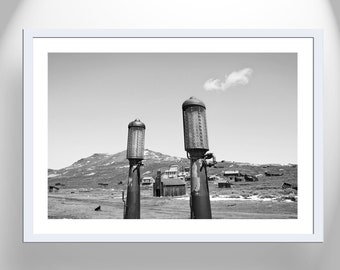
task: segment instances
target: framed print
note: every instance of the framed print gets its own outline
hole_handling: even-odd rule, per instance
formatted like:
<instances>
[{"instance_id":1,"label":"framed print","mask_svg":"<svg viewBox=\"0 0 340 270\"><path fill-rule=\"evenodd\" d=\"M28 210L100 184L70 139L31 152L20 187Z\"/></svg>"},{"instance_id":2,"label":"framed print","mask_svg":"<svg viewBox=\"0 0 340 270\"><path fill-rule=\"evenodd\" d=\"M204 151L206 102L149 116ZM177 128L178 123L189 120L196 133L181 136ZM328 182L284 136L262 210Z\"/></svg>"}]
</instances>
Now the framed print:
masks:
<instances>
[{"instance_id":1,"label":"framed print","mask_svg":"<svg viewBox=\"0 0 340 270\"><path fill-rule=\"evenodd\" d=\"M25 242L323 242L322 88L322 32L314 30L24 30L23 34L24 196L23 238Z\"/></svg>"}]
</instances>

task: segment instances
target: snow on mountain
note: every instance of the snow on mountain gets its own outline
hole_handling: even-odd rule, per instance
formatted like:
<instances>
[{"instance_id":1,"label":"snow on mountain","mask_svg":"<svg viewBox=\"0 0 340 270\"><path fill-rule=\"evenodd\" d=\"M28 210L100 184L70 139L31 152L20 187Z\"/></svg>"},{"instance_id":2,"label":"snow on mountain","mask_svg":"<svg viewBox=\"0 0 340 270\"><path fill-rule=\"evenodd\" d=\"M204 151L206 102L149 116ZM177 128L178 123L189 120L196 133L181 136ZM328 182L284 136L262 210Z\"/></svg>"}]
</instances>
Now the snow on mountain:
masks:
<instances>
[{"instance_id":1,"label":"snow on mountain","mask_svg":"<svg viewBox=\"0 0 340 270\"><path fill-rule=\"evenodd\" d=\"M104 179L111 177L118 173L122 173L126 174L126 170L129 166L129 162L126 157L126 151L122 151L115 154L110 154L96 153L88 157L82 158L70 165L64 168L57 170L48 169L48 178L57 180L84 177L91 176ZM183 159L181 158L167 155L147 149L144 152L144 158L143 163L146 167L146 165L158 164L166 162L170 163L175 162L179 162Z\"/></svg>"},{"instance_id":2,"label":"snow on mountain","mask_svg":"<svg viewBox=\"0 0 340 270\"><path fill-rule=\"evenodd\" d=\"M164 161L179 161L183 158L177 157L175 157L163 154L162 153L153 151L146 149L144 152L144 160Z\"/></svg>"},{"instance_id":3,"label":"snow on mountain","mask_svg":"<svg viewBox=\"0 0 340 270\"><path fill-rule=\"evenodd\" d=\"M97 188L101 184L109 184L110 186L126 184L129 165L129 161L126 157L126 151L122 151L115 154L110 154L96 153L90 156L82 158L70 165L64 168L58 170L48 169L48 185L61 185L65 188ZM174 164L179 164L182 166L188 166L188 160L163 154L162 153L146 149L144 155L143 166L141 170L142 173L147 172L151 175L155 175L159 169L164 171Z\"/></svg>"}]
</instances>

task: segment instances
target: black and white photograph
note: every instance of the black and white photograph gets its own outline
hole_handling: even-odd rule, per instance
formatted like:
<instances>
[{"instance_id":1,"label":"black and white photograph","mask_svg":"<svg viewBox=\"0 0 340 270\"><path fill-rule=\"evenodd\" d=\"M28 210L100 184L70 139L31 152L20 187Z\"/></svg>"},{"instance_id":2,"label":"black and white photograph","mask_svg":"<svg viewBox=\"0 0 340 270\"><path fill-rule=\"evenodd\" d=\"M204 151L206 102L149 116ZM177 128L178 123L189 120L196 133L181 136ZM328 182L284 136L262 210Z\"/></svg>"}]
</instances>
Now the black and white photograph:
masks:
<instances>
[{"instance_id":1,"label":"black and white photograph","mask_svg":"<svg viewBox=\"0 0 340 270\"><path fill-rule=\"evenodd\" d=\"M48 219L297 219L299 201L298 150L298 54L291 52L223 53L219 52L205 53L50 53L48 55L48 169L48 191Z\"/></svg>"},{"instance_id":2,"label":"black and white photograph","mask_svg":"<svg viewBox=\"0 0 340 270\"><path fill-rule=\"evenodd\" d=\"M321 185L319 163L320 118L314 118L319 112L320 82L314 75L320 61L316 49L321 45L305 32L289 32L292 37L284 37L288 32L215 32L212 36L210 31L163 32L151 31L141 32L80 31L52 32L49 36L26 32L25 59L26 82L25 111L26 124L25 187L25 239L32 241L129 241L181 241L217 241L314 241L320 238Z\"/></svg>"}]
</instances>

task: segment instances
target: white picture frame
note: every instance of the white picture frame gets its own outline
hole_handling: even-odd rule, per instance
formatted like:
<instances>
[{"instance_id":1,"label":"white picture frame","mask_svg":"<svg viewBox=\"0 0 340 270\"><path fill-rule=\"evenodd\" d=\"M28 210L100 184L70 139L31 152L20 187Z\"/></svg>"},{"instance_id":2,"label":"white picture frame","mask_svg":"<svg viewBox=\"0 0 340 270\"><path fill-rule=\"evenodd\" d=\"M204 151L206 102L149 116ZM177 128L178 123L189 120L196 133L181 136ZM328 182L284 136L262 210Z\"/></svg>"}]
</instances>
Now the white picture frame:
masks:
<instances>
[{"instance_id":1,"label":"white picture frame","mask_svg":"<svg viewBox=\"0 0 340 270\"><path fill-rule=\"evenodd\" d=\"M23 242L29 242L323 242L323 185L322 112L322 32L315 30L137 30L36 30L24 29L23 34L23 143L24 150L23 163L24 170L23 183ZM47 80L48 68L47 61L49 52L80 52L84 53L109 52L121 53L126 52L203 52L292 52L298 54L298 137L299 193L298 218L294 220L85 220L48 220L47 215L47 143L48 139L47 128L47 97L48 93Z\"/></svg>"}]
</instances>

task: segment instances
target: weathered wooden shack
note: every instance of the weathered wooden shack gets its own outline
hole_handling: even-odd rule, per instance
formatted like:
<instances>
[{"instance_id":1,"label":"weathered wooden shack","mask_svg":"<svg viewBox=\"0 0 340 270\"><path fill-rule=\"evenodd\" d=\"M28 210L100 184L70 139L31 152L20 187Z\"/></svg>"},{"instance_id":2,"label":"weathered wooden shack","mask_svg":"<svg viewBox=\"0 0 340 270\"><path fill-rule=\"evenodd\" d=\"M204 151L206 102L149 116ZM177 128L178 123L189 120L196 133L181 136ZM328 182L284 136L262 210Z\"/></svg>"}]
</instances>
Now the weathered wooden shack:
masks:
<instances>
[{"instance_id":1,"label":"weathered wooden shack","mask_svg":"<svg viewBox=\"0 0 340 270\"><path fill-rule=\"evenodd\" d=\"M216 175L211 175L209 176L208 177L208 181L216 181L220 180L220 177Z\"/></svg>"},{"instance_id":2,"label":"weathered wooden shack","mask_svg":"<svg viewBox=\"0 0 340 270\"><path fill-rule=\"evenodd\" d=\"M223 176L227 178L227 180L232 181L236 180L235 179L235 178L240 176L240 172L238 171L224 171L223 174Z\"/></svg>"},{"instance_id":3,"label":"weathered wooden shack","mask_svg":"<svg viewBox=\"0 0 340 270\"><path fill-rule=\"evenodd\" d=\"M235 182L239 182L243 181L243 178L238 176L236 177L235 178Z\"/></svg>"},{"instance_id":4,"label":"weathered wooden shack","mask_svg":"<svg viewBox=\"0 0 340 270\"><path fill-rule=\"evenodd\" d=\"M231 188L231 184L227 181L219 181L218 184L218 188Z\"/></svg>"},{"instance_id":5,"label":"weathered wooden shack","mask_svg":"<svg viewBox=\"0 0 340 270\"><path fill-rule=\"evenodd\" d=\"M180 166L176 165L171 165L169 169L165 171L162 175L162 178L166 179L167 178L178 178L178 167Z\"/></svg>"},{"instance_id":6,"label":"weathered wooden shack","mask_svg":"<svg viewBox=\"0 0 340 270\"><path fill-rule=\"evenodd\" d=\"M160 170L157 171L157 174L156 179L153 185L153 196L157 197L164 196L181 196L186 194L186 186L185 181L183 177L179 178L178 173L178 167L176 164L175 166L171 166L169 170L167 170L162 174Z\"/></svg>"},{"instance_id":7,"label":"weathered wooden shack","mask_svg":"<svg viewBox=\"0 0 340 270\"><path fill-rule=\"evenodd\" d=\"M185 181L177 178L170 178L168 179L162 179L163 189L163 196L181 196L186 194L186 192Z\"/></svg>"},{"instance_id":8,"label":"weathered wooden shack","mask_svg":"<svg viewBox=\"0 0 340 270\"><path fill-rule=\"evenodd\" d=\"M54 186L49 186L48 189L49 187L49 192L56 192L60 189L58 187Z\"/></svg>"},{"instance_id":9,"label":"weathered wooden shack","mask_svg":"<svg viewBox=\"0 0 340 270\"><path fill-rule=\"evenodd\" d=\"M153 185L153 196L157 197L164 196L181 196L186 194L186 190L185 181L181 179L177 178L173 178L161 179L161 181L157 181L157 177L156 180L154 184Z\"/></svg>"},{"instance_id":10,"label":"weathered wooden shack","mask_svg":"<svg viewBox=\"0 0 340 270\"><path fill-rule=\"evenodd\" d=\"M285 173L281 172L270 172L266 171L265 174L265 176L281 176Z\"/></svg>"},{"instance_id":11,"label":"weathered wooden shack","mask_svg":"<svg viewBox=\"0 0 340 270\"><path fill-rule=\"evenodd\" d=\"M259 181L257 177L253 175L249 175L245 174L244 177L246 182L254 182Z\"/></svg>"},{"instance_id":12,"label":"weathered wooden shack","mask_svg":"<svg viewBox=\"0 0 340 270\"><path fill-rule=\"evenodd\" d=\"M155 181L153 177L143 177L141 181L141 185L144 186L151 186L154 182L155 184Z\"/></svg>"}]
</instances>

